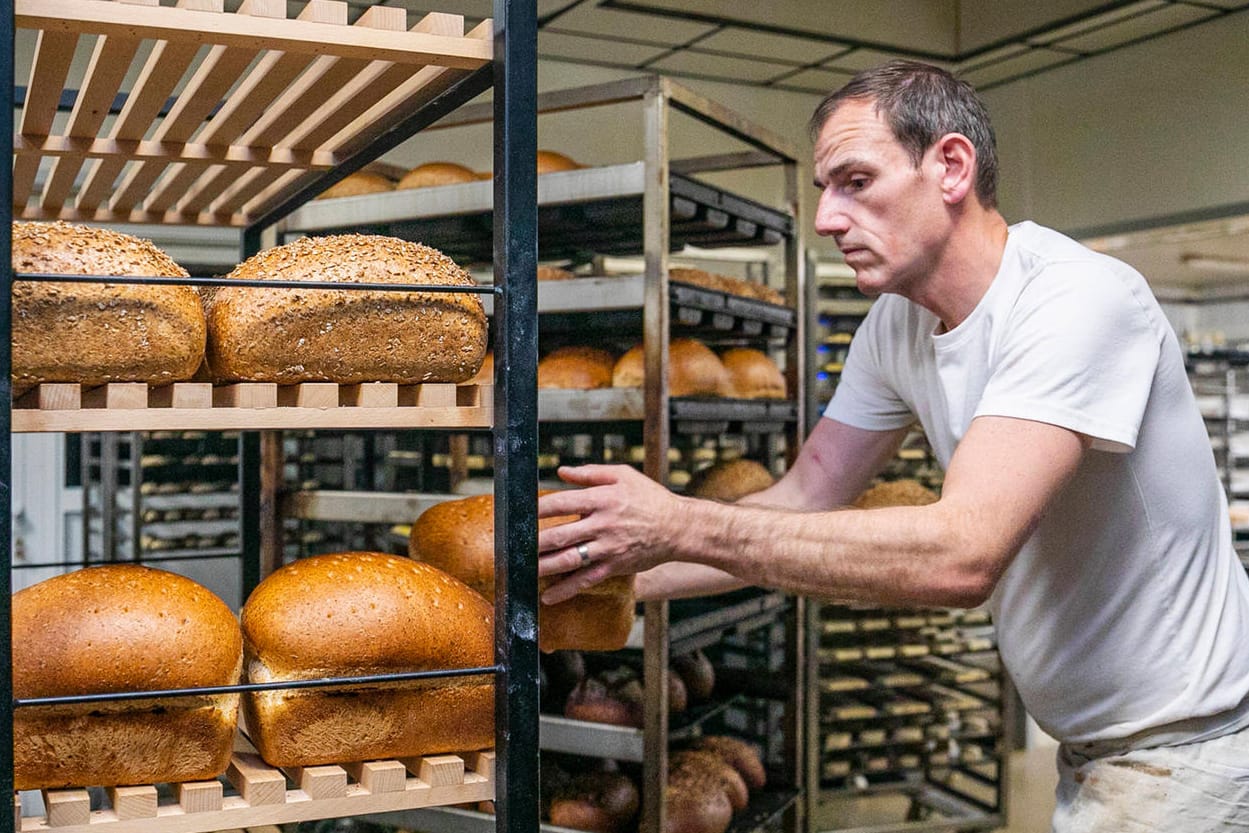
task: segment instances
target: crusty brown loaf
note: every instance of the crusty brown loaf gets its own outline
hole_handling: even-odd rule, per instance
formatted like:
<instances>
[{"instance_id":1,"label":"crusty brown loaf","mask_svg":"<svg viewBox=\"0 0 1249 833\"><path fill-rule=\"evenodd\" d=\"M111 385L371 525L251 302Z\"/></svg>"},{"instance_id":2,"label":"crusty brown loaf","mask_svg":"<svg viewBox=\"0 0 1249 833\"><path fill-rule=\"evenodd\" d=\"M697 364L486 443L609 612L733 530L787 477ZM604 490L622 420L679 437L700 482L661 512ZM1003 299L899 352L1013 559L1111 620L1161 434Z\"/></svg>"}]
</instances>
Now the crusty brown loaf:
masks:
<instances>
[{"instance_id":1,"label":"crusty brown loaf","mask_svg":"<svg viewBox=\"0 0 1249 833\"><path fill-rule=\"evenodd\" d=\"M564 154L549 150L538 150L536 154L536 161L538 174L579 169L583 166Z\"/></svg>"},{"instance_id":2,"label":"crusty brown loaf","mask_svg":"<svg viewBox=\"0 0 1249 833\"><path fill-rule=\"evenodd\" d=\"M716 754L732 766L750 789L760 789L766 785L766 773L758 748L743 739L727 735L709 735L698 739L694 744L694 748Z\"/></svg>"},{"instance_id":3,"label":"crusty brown loaf","mask_svg":"<svg viewBox=\"0 0 1249 833\"><path fill-rule=\"evenodd\" d=\"M479 369L465 384L476 385L490 385L494 384L494 364L492 351L488 351L485 356Z\"/></svg>"},{"instance_id":4,"label":"crusty brown loaf","mask_svg":"<svg viewBox=\"0 0 1249 833\"><path fill-rule=\"evenodd\" d=\"M728 376L723 364L717 355L698 340L677 337L669 342L669 396L680 397L728 395ZM618 359L614 368L612 382L614 387L642 387L644 378L644 354L642 345L636 345Z\"/></svg>"},{"instance_id":5,"label":"crusty brown loaf","mask_svg":"<svg viewBox=\"0 0 1249 833\"><path fill-rule=\"evenodd\" d=\"M666 816L665 833L724 833L732 819L733 807L721 776L715 769L688 764L681 765L675 754L669 766L668 781L665 792Z\"/></svg>"},{"instance_id":6,"label":"crusty brown loaf","mask_svg":"<svg viewBox=\"0 0 1249 833\"><path fill-rule=\"evenodd\" d=\"M396 183L387 177L380 174L368 171L357 171L336 183L320 195L316 199L328 199L388 192L395 189Z\"/></svg>"},{"instance_id":7,"label":"crusty brown loaf","mask_svg":"<svg viewBox=\"0 0 1249 833\"><path fill-rule=\"evenodd\" d=\"M88 385L130 381L163 384L189 379L203 360L205 345L205 318L198 293L192 287L19 281L12 285L12 378L16 394L42 382L77 382ZM12 266L15 272L28 273L153 277L186 277L188 273L149 241L109 230L58 222L12 224Z\"/></svg>"},{"instance_id":8,"label":"crusty brown loaf","mask_svg":"<svg viewBox=\"0 0 1249 833\"><path fill-rule=\"evenodd\" d=\"M635 783L627 776L618 772L589 772L572 776L551 799L548 819L555 826L600 833L622 833L629 825L639 806L639 792Z\"/></svg>"},{"instance_id":9,"label":"crusty brown loaf","mask_svg":"<svg viewBox=\"0 0 1249 833\"><path fill-rule=\"evenodd\" d=\"M697 497L728 502L734 502L746 496L767 488L775 482L773 476L761 463L745 458L739 458L734 460L721 462L695 473L687 489L688 494Z\"/></svg>"},{"instance_id":10,"label":"crusty brown loaf","mask_svg":"<svg viewBox=\"0 0 1249 833\"><path fill-rule=\"evenodd\" d=\"M400 190L449 185L475 181L479 178L474 171L464 166L449 162L432 162L417 166L408 171L399 181L396 188Z\"/></svg>"},{"instance_id":11,"label":"crusty brown loaf","mask_svg":"<svg viewBox=\"0 0 1249 833\"><path fill-rule=\"evenodd\" d=\"M751 348L738 347L727 350L720 356L728 374L730 395L737 398L750 399L784 399L786 395L786 380L776 363L764 352Z\"/></svg>"},{"instance_id":12,"label":"crusty brown loaf","mask_svg":"<svg viewBox=\"0 0 1249 833\"><path fill-rule=\"evenodd\" d=\"M13 594L13 696L27 698L232 685L239 681L242 664L242 641L238 622L226 604L200 584L175 574L136 565L97 566L52 578ZM211 779L224 772L229 762L238 712L238 694L228 694L23 708L14 711L14 760L16 789L106 786Z\"/></svg>"},{"instance_id":13,"label":"crusty brown loaf","mask_svg":"<svg viewBox=\"0 0 1249 833\"><path fill-rule=\"evenodd\" d=\"M409 553L412 558L431 564L457 577L490 599L494 599L494 504L492 495L480 495L441 503L426 510L412 526L409 538ZM539 643L542 650L615 650L623 647L633 623L634 611L633 576L617 576L600 583L557 605L541 604L539 608ZM573 515L539 520L539 530L575 520ZM552 583L552 579L539 579L539 588L544 589Z\"/></svg>"},{"instance_id":14,"label":"crusty brown loaf","mask_svg":"<svg viewBox=\"0 0 1249 833\"><path fill-rule=\"evenodd\" d=\"M700 648L688 653L673 656L671 660L671 668L683 681L691 702L698 703L710 699L715 685L715 669Z\"/></svg>"},{"instance_id":15,"label":"crusty brown loaf","mask_svg":"<svg viewBox=\"0 0 1249 833\"><path fill-rule=\"evenodd\" d=\"M267 381L288 384L309 381L326 381L347 384L377 381L411 384L426 382L462 382L475 375L486 351L486 317L480 300L474 294L280 289L221 287L208 305L209 365L219 380ZM473 286L474 280L450 259L430 247L389 237L368 235L342 235L320 238L304 238L260 253L232 270L230 278Z\"/></svg>"},{"instance_id":16,"label":"crusty brown loaf","mask_svg":"<svg viewBox=\"0 0 1249 833\"><path fill-rule=\"evenodd\" d=\"M713 777L721 784L728 797L734 811L740 811L749 804L749 791L742 777L734 767L717 753L698 749L683 749L672 754L670 762L670 770L679 775L683 770L704 773Z\"/></svg>"},{"instance_id":17,"label":"crusty brown loaf","mask_svg":"<svg viewBox=\"0 0 1249 833\"><path fill-rule=\"evenodd\" d=\"M901 479L903 480L881 482L865 490L853 503L856 508L867 509L894 506L915 506L931 504L938 500L938 495L913 479Z\"/></svg>"},{"instance_id":18,"label":"crusty brown loaf","mask_svg":"<svg viewBox=\"0 0 1249 833\"><path fill-rule=\"evenodd\" d=\"M250 683L487 666L493 663L493 618L490 603L461 582L435 568L400 556L363 552L349 552L310 557L290 564L269 575L252 593L241 611L247 674ZM477 675L329 691L314 689L256 692L244 697L244 711L251 738L265 761L274 766L301 766L471 750L493 746L493 678Z\"/></svg>"},{"instance_id":19,"label":"crusty brown loaf","mask_svg":"<svg viewBox=\"0 0 1249 833\"><path fill-rule=\"evenodd\" d=\"M587 346L573 345L558 348L545 356L537 366L537 384L539 388L576 389L595 389L612 387L613 369L615 365L615 357L605 349Z\"/></svg>"}]
</instances>

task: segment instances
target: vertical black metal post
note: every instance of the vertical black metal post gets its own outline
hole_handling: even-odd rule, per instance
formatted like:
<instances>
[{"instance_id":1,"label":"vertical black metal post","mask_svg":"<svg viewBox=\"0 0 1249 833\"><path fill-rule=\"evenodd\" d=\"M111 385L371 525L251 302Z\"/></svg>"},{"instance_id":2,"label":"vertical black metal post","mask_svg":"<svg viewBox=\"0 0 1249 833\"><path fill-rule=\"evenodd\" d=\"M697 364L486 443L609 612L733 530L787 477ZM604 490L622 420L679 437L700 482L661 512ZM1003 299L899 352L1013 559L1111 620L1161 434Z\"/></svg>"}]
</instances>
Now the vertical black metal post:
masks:
<instances>
[{"instance_id":1,"label":"vertical black metal post","mask_svg":"<svg viewBox=\"0 0 1249 833\"><path fill-rule=\"evenodd\" d=\"M6 717L0 721L0 778L0 795L13 796L13 715L11 615L12 524L11 365L11 303L13 274L11 252L11 231L0 232L0 257L4 278L0 291L0 384L0 522L0 570L7 583L0 595L0 646L10 655L7 662L0 663L0 696L4 700ZM14 82L14 0L0 0L0 80L4 88L0 96L0 108L9 116L10 126L0 132L0 215L6 218L3 225L12 228L13 185L12 181ZM13 833L16 823L14 812L0 812L0 833Z\"/></svg>"},{"instance_id":2,"label":"vertical black metal post","mask_svg":"<svg viewBox=\"0 0 1249 833\"><path fill-rule=\"evenodd\" d=\"M496 586L501 589L495 600L496 701L497 829L503 833L533 833L539 826L538 766L537 531L536 506L537 475L537 315L536 292L537 241L536 104L536 0L494 0L494 282L502 291L495 304L495 416L494 425Z\"/></svg>"},{"instance_id":3,"label":"vertical black metal post","mask_svg":"<svg viewBox=\"0 0 1249 833\"><path fill-rule=\"evenodd\" d=\"M240 548L242 576L241 601L245 601L261 579L261 438L258 431L241 431L239 441ZM262 227L257 224L247 227L243 232L241 242L240 261L245 260L260 251Z\"/></svg>"}]
</instances>

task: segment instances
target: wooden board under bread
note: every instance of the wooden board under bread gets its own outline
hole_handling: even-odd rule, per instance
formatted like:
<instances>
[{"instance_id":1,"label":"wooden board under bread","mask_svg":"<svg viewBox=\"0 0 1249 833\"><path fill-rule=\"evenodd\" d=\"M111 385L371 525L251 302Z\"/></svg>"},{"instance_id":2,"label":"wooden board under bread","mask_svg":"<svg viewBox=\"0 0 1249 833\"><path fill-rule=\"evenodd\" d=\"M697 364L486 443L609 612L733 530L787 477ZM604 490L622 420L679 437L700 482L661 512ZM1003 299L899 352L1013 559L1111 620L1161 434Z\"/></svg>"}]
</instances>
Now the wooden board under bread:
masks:
<instances>
[{"instance_id":1,"label":"wooden board under bread","mask_svg":"<svg viewBox=\"0 0 1249 833\"><path fill-rule=\"evenodd\" d=\"M280 770L269 766L253 753L235 752L226 776L238 794L227 796L220 780L174 785L172 802L160 804L155 784L108 789L110 807L92 811L87 789L44 790L46 815L21 817L16 828L24 833L53 830L68 833L198 833L491 800L495 797L494 753L488 750L459 754Z\"/></svg>"},{"instance_id":2,"label":"wooden board under bread","mask_svg":"<svg viewBox=\"0 0 1249 833\"><path fill-rule=\"evenodd\" d=\"M493 420L493 385L451 384L400 385L392 383L345 384L313 383L280 386L272 383L238 383L226 385L189 382L156 387L141 383L114 383L88 389L76 384L47 383L26 392L13 404L11 429L16 432L124 431L182 429L225 430L388 428L489 428Z\"/></svg>"}]
</instances>

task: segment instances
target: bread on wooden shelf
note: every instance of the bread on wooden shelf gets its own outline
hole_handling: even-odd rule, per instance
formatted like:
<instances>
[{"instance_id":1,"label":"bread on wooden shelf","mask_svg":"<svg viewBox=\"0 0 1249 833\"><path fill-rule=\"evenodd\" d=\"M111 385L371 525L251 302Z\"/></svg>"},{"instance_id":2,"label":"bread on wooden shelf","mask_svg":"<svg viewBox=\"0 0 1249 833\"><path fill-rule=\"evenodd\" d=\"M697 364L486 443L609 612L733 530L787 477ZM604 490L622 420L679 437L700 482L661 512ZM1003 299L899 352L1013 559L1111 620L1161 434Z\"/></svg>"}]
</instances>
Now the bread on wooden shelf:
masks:
<instances>
[{"instance_id":1,"label":"bread on wooden shelf","mask_svg":"<svg viewBox=\"0 0 1249 833\"><path fill-rule=\"evenodd\" d=\"M401 190L450 185L476 181L479 176L471 169L456 163L446 162L430 162L415 167L408 171L399 181L396 188Z\"/></svg>"},{"instance_id":2,"label":"bread on wooden shelf","mask_svg":"<svg viewBox=\"0 0 1249 833\"><path fill-rule=\"evenodd\" d=\"M142 566L117 564L92 567L57 576L17 592L12 598L13 692L17 699L233 685L239 681L242 665L242 640L237 619L225 603L210 591L186 577ZM239 706L238 694L217 694L18 708L13 712L15 787L21 789L127 785L212 779L226 770L230 760Z\"/></svg>"},{"instance_id":3,"label":"bread on wooden shelf","mask_svg":"<svg viewBox=\"0 0 1249 833\"><path fill-rule=\"evenodd\" d=\"M391 382L407 384L466 381L478 371L486 352L487 320L480 299L472 293L276 289L222 286L208 303L208 361L214 378L224 381L257 381L290 384L315 381L340 383ZM237 279L474 286L473 278L444 254L420 244L378 235L342 235L302 239L258 253L234 269L228 277Z\"/></svg>"},{"instance_id":4,"label":"bread on wooden shelf","mask_svg":"<svg viewBox=\"0 0 1249 833\"><path fill-rule=\"evenodd\" d=\"M12 380L16 394L42 382L78 383L95 386L111 382L143 382L159 385L190 379L204 359L205 319L198 292L187 286L16 281L12 293ZM15 272L30 273L147 277L188 277L188 273L149 241L115 231L65 223L18 223L12 225L12 267Z\"/></svg>"},{"instance_id":5,"label":"bread on wooden shelf","mask_svg":"<svg viewBox=\"0 0 1249 833\"><path fill-rule=\"evenodd\" d=\"M763 351L752 348L737 347L726 350L720 357L728 373L730 395L737 398L748 399L786 399L787 389L785 377L775 362Z\"/></svg>"},{"instance_id":6,"label":"bread on wooden shelf","mask_svg":"<svg viewBox=\"0 0 1249 833\"><path fill-rule=\"evenodd\" d=\"M669 396L676 397L718 396L729 395L729 384L727 372L720 358L701 342L688 338L674 338L669 343ZM614 387L642 387L644 382L644 356L643 345L639 344L630 349L618 359L614 367L612 383Z\"/></svg>"},{"instance_id":7,"label":"bread on wooden shelf","mask_svg":"<svg viewBox=\"0 0 1249 833\"><path fill-rule=\"evenodd\" d=\"M539 388L573 389L586 390L612 387L613 371L616 360L612 353L602 348L579 345L571 345L555 349L540 360L537 369L537 384Z\"/></svg>"},{"instance_id":8,"label":"bread on wooden shelf","mask_svg":"<svg viewBox=\"0 0 1249 833\"><path fill-rule=\"evenodd\" d=\"M434 565L465 582L489 599L494 599L494 503L492 495L479 495L438 504L424 511L413 525L409 537L409 553L413 558ZM571 649L605 651L623 648L633 624L634 612L633 579L632 575L612 577L559 604L539 606L539 645L543 651ZM539 520L539 528L544 529L574 520L573 515ZM539 590L545 589L553 579L539 579Z\"/></svg>"},{"instance_id":9,"label":"bread on wooden shelf","mask_svg":"<svg viewBox=\"0 0 1249 833\"><path fill-rule=\"evenodd\" d=\"M327 199L383 193L395 190L396 186L395 181L381 174L369 171L357 171L344 178L319 195L316 199Z\"/></svg>"},{"instance_id":10,"label":"bread on wooden shelf","mask_svg":"<svg viewBox=\"0 0 1249 833\"><path fill-rule=\"evenodd\" d=\"M400 556L366 552L346 552L311 557L291 563L271 574L252 592L241 613L248 681L252 683L490 666L493 662L493 609L483 597L455 578L431 566ZM493 676L476 675L329 689L278 690L249 693L243 698L247 729L263 760L274 766L301 766L416 756L479 749L494 745Z\"/></svg>"}]
</instances>

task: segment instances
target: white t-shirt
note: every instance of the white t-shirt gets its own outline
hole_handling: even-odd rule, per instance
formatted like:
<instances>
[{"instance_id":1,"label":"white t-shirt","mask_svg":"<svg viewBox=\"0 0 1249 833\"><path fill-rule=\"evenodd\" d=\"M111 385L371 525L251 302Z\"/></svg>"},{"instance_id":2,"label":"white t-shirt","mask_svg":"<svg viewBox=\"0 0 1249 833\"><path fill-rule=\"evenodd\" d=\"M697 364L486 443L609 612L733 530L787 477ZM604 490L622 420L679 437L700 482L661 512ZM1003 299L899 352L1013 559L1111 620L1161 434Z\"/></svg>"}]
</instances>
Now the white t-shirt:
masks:
<instances>
[{"instance_id":1,"label":"white t-shirt","mask_svg":"<svg viewBox=\"0 0 1249 833\"><path fill-rule=\"evenodd\" d=\"M954 329L939 335L936 315L898 295L881 296L855 335L840 383L825 415L861 429L883 430L903 427L918 419L943 467L975 417L989 415L1023 418L1062 426L1092 437L1094 447L1000 580L990 599L1002 658L1028 710L1048 734L1067 742L1119 739L1143 732L1175 730L1175 722L1224 714L1249 696L1249 581L1233 550L1228 513L1207 433L1194 400L1177 340L1142 276L1128 266L1031 222L1011 227L1000 270L972 314ZM1207 721L1187 740L1214 735L1231 727Z\"/></svg>"}]
</instances>

